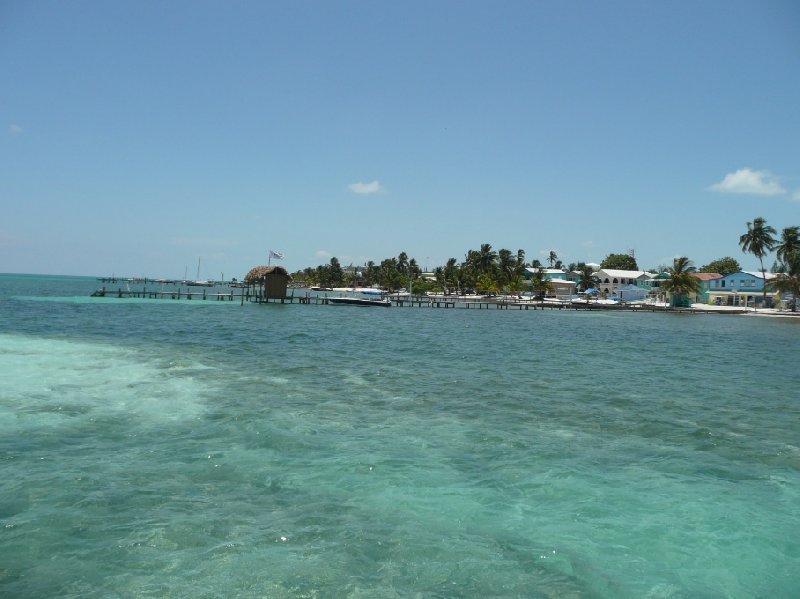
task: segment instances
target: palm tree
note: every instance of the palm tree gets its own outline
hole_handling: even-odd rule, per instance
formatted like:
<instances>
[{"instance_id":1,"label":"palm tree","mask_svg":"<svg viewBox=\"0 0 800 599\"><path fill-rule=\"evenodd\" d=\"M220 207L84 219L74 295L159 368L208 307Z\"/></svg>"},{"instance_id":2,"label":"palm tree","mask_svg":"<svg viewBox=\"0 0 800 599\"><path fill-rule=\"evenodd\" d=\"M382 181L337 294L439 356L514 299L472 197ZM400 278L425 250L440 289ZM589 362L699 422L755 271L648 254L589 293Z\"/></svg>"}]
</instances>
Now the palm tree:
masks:
<instances>
[{"instance_id":1,"label":"palm tree","mask_svg":"<svg viewBox=\"0 0 800 599\"><path fill-rule=\"evenodd\" d=\"M389 258L383 260L378 268L378 281L380 286L390 291L394 291L402 287L404 279L399 270L397 258Z\"/></svg>"},{"instance_id":2,"label":"palm tree","mask_svg":"<svg viewBox=\"0 0 800 599\"><path fill-rule=\"evenodd\" d=\"M502 249L498 251L497 260L497 275L498 283L502 286L510 282L514 275L516 268L516 258L510 250L506 249Z\"/></svg>"},{"instance_id":3,"label":"palm tree","mask_svg":"<svg viewBox=\"0 0 800 599\"><path fill-rule=\"evenodd\" d=\"M761 266L762 276L765 284L763 286L763 300L765 306L766 304L766 272L763 265L763 259L773 248L776 241L773 236L777 233L774 228L766 224L766 220L761 217L756 217L753 222L747 222L748 232L740 236L739 243L744 253L750 253L759 258Z\"/></svg>"},{"instance_id":4,"label":"palm tree","mask_svg":"<svg viewBox=\"0 0 800 599\"><path fill-rule=\"evenodd\" d=\"M700 281L693 274L696 270L692 263L686 256L674 259L673 267L667 269L671 276L671 278L664 281L661 288L672 294L672 305L675 306L681 298L697 292L700 286Z\"/></svg>"},{"instance_id":5,"label":"palm tree","mask_svg":"<svg viewBox=\"0 0 800 599\"><path fill-rule=\"evenodd\" d=\"M401 274L406 275L408 271L409 265L407 253L403 251L398 255L397 262L397 267Z\"/></svg>"},{"instance_id":6,"label":"palm tree","mask_svg":"<svg viewBox=\"0 0 800 599\"><path fill-rule=\"evenodd\" d=\"M517 262L523 267L524 267L525 261L525 253L524 249L518 249L517 252Z\"/></svg>"},{"instance_id":7,"label":"palm tree","mask_svg":"<svg viewBox=\"0 0 800 599\"><path fill-rule=\"evenodd\" d=\"M595 274L592 268L584 265L580 271L580 276L579 285L583 291L596 287L599 283L599 280Z\"/></svg>"},{"instance_id":8,"label":"palm tree","mask_svg":"<svg viewBox=\"0 0 800 599\"><path fill-rule=\"evenodd\" d=\"M553 285L545 276L544 271L540 268L536 268L531 274L531 286L533 295L543 302L545 297L548 292L553 290Z\"/></svg>"},{"instance_id":9,"label":"palm tree","mask_svg":"<svg viewBox=\"0 0 800 599\"><path fill-rule=\"evenodd\" d=\"M484 273L490 273L496 264L497 260L497 253L492 248L491 244L482 244L477 254L477 263L476 265L479 272Z\"/></svg>"},{"instance_id":10,"label":"palm tree","mask_svg":"<svg viewBox=\"0 0 800 599\"><path fill-rule=\"evenodd\" d=\"M550 267L553 268L558 259L558 257L555 251L554 250L550 250L547 259L550 264Z\"/></svg>"},{"instance_id":11,"label":"palm tree","mask_svg":"<svg viewBox=\"0 0 800 599\"><path fill-rule=\"evenodd\" d=\"M796 226L791 226L783 229L781 236L781 243L776 245L775 248L776 256L779 261L785 264L790 256L800 251L800 227Z\"/></svg>"},{"instance_id":12,"label":"palm tree","mask_svg":"<svg viewBox=\"0 0 800 599\"><path fill-rule=\"evenodd\" d=\"M508 282L506 288L510 294L514 294L519 296L519 293L523 286L524 277L520 274L518 274L513 276Z\"/></svg>"},{"instance_id":13,"label":"palm tree","mask_svg":"<svg viewBox=\"0 0 800 599\"><path fill-rule=\"evenodd\" d=\"M481 273L478 278L476 283L478 288L482 291L489 294L496 293L499 291L496 280L488 273Z\"/></svg>"},{"instance_id":14,"label":"palm tree","mask_svg":"<svg viewBox=\"0 0 800 599\"><path fill-rule=\"evenodd\" d=\"M783 294L792 294L791 312L796 312L797 308L797 301L800 296L800 250L796 250L787 256L785 256L779 268L778 276L767 284L772 292L773 290Z\"/></svg>"},{"instance_id":15,"label":"palm tree","mask_svg":"<svg viewBox=\"0 0 800 599\"><path fill-rule=\"evenodd\" d=\"M368 261L365 270L365 284L368 286L372 286L377 282L378 278L378 268L373 261Z\"/></svg>"},{"instance_id":16,"label":"palm tree","mask_svg":"<svg viewBox=\"0 0 800 599\"><path fill-rule=\"evenodd\" d=\"M433 273L438 287L440 287L442 292L447 292L447 285L446 280L445 271L444 267L439 266L435 267Z\"/></svg>"},{"instance_id":17,"label":"palm tree","mask_svg":"<svg viewBox=\"0 0 800 599\"><path fill-rule=\"evenodd\" d=\"M451 291L455 288L459 288L459 270L457 260L451 257L448 260L444 268L444 274L446 287L447 291Z\"/></svg>"},{"instance_id":18,"label":"palm tree","mask_svg":"<svg viewBox=\"0 0 800 599\"><path fill-rule=\"evenodd\" d=\"M498 281L504 285L509 286L511 292L517 291L522 278L525 266L524 257L524 251L520 249L515 255L509 250L505 249L501 249L498 253L497 275Z\"/></svg>"}]
</instances>

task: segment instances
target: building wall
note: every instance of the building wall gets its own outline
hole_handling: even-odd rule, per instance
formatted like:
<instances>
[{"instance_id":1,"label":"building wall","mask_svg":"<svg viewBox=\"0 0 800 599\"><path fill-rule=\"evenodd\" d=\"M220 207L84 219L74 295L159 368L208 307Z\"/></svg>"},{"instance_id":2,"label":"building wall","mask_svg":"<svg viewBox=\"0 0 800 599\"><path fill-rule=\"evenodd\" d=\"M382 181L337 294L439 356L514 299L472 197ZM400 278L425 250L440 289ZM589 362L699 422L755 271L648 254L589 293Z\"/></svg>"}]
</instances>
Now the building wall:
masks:
<instances>
[{"instance_id":1,"label":"building wall","mask_svg":"<svg viewBox=\"0 0 800 599\"><path fill-rule=\"evenodd\" d=\"M740 271L726 275L718 279L714 279L710 281L711 285L709 291L730 291L734 290L747 293L758 292L762 291L764 282L760 274Z\"/></svg>"},{"instance_id":2,"label":"building wall","mask_svg":"<svg viewBox=\"0 0 800 599\"><path fill-rule=\"evenodd\" d=\"M759 305L763 304L763 294L764 280L761 273L740 271L709 281L708 299L710 303L730 306ZM768 304L771 303L774 293L768 291L767 296ZM772 278L771 273L766 273L767 281Z\"/></svg>"},{"instance_id":3,"label":"building wall","mask_svg":"<svg viewBox=\"0 0 800 599\"><path fill-rule=\"evenodd\" d=\"M614 289L618 287L622 287L630 284L640 286L640 279L645 278L650 279L646 275L642 275L636 271L624 271L628 276L618 276L617 273L610 273L603 269L601 269L595 274L599 280L597 287L601 292L609 293L613 293Z\"/></svg>"},{"instance_id":4,"label":"building wall","mask_svg":"<svg viewBox=\"0 0 800 599\"><path fill-rule=\"evenodd\" d=\"M286 297L286 294L288 282L288 277L280 273L270 273L265 276L265 293L267 298L272 299L281 299Z\"/></svg>"}]
</instances>

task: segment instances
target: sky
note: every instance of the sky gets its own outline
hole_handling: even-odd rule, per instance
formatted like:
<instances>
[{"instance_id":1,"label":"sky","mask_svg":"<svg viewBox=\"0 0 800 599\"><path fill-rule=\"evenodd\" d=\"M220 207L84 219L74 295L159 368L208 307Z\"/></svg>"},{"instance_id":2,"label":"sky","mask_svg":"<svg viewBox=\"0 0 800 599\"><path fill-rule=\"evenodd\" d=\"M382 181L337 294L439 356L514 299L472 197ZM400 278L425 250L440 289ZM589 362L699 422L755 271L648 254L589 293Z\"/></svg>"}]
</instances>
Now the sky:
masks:
<instances>
[{"instance_id":1,"label":"sky","mask_svg":"<svg viewBox=\"0 0 800 599\"><path fill-rule=\"evenodd\" d=\"M406 254L429 270L486 243L544 261L552 249L563 262L600 262L607 254L634 252L640 267L648 270L686 255L698 266L729 255L747 269L758 269L758 260L741 252L737 239L759 215L778 230L800 223L800 4L792 0L560 1L405 1L140 0L124 2L0 0L0 272L193 278L200 263L200 278L241 277L253 266L267 263L270 249L284 255L277 263L292 271L338 259L344 266Z\"/></svg>"}]
</instances>

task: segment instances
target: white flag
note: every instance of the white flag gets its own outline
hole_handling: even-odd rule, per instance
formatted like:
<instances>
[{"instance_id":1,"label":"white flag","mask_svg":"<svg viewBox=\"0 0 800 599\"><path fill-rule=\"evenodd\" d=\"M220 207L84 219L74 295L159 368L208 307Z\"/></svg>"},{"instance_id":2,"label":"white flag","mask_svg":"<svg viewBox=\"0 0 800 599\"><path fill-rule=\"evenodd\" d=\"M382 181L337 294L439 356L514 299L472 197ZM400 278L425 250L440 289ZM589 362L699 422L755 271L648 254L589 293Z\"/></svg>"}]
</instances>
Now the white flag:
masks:
<instances>
[{"instance_id":1,"label":"white flag","mask_svg":"<svg viewBox=\"0 0 800 599\"><path fill-rule=\"evenodd\" d=\"M281 252L277 252L273 250L270 250L270 258L273 258L281 260L284 258L284 254Z\"/></svg>"}]
</instances>

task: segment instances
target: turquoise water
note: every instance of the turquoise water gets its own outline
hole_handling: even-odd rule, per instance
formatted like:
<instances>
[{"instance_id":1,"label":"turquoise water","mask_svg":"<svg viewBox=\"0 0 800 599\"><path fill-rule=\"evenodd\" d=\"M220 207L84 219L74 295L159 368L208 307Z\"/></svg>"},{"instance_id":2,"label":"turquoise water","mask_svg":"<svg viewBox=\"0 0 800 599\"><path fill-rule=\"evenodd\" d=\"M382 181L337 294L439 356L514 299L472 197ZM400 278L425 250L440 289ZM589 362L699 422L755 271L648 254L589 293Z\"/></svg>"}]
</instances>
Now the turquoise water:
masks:
<instances>
[{"instance_id":1,"label":"turquoise water","mask_svg":"<svg viewBox=\"0 0 800 599\"><path fill-rule=\"evenodd\" d=\"M244 305L229 302L88 298L97 283L93 279L0 275L0 597L386 597L664 598L795 597L800 587L800 401L797 394L800 321L739 316L477 310L385 309L304 305Z\"/></svg>"}]
</instances>

